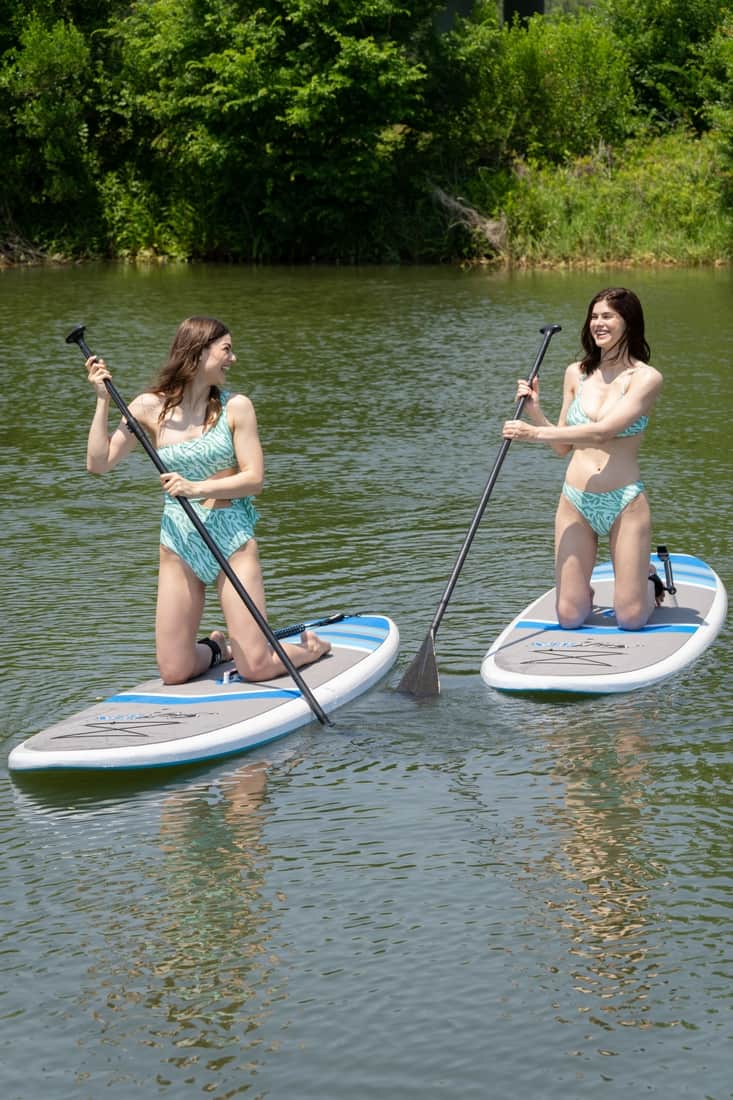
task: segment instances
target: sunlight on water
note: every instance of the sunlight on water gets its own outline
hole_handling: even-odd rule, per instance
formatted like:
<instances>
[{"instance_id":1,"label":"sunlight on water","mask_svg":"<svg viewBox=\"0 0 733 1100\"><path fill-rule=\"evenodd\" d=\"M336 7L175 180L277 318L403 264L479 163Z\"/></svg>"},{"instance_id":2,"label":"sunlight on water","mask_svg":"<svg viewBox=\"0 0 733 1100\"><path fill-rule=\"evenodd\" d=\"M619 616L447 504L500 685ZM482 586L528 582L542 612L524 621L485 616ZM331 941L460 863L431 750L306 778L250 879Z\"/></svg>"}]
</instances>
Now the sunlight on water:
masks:
<instances>
[{"instance_id":1,"label":"sunlight on water","mask_svg":"<svg viewBox=\"0 0 733 1100\"><path fill-rule=\"evenodd\" d=\"M513 409L516 378L529 373L545 322L562 323L542 367L543 400L556 413L564 365L575 355L585 302L601 284L629 280L645 303L654 362L666 373L663 397L647 434L641 462L655 517L654 541L699 554L731 585L730 494L725 492L731 404L727 357L732 332L730 272L488 274L448 270L124 269L103 267L3 273L0 315L10 342L2 381L9 497L0 586L6 624L2 721L6 750L57 717L154 674L153 624L160 497L154 470L141 454L104 480L84 474L85 435L93 403L78 356L62 342L72 323L86 321L90 345L107 355L122 393L130 399L154 373L180 317L196 312L220 314L232 327L238 360L235 383L254 398L269 471L258 531L273 624L324 611L382 611L396 619L403 639L400 661L386 682L340 711L333 730L312 725L249 757L175 772L35 781L0 776L0 895L6 930L0 1001L6 1094L14 1100L149 1096L444 1100L446 1096L563 1100L592 1094L729 1097L731 724L728 630L708 654L674 680L632 695L547 702L492 693L477 675L483 652L512 615L552 582L552 519L564 465L542 450L516 445L507 458L437 638L442 697L422 705L394 690L430 623L499 448L501 423ZM220 623L215 599L206 622Z\"/></svg>"}]
</instances>

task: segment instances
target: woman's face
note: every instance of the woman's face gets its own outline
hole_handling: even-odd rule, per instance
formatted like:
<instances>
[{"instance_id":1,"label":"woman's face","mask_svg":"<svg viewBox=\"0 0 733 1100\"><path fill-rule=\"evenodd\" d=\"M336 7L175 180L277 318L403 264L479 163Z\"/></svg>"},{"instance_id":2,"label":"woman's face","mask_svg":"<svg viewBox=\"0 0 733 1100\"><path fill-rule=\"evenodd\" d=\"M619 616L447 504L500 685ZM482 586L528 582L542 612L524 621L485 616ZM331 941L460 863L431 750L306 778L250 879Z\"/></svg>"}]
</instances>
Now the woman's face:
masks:
<instances>
[{"instance_id":1,"label":"woman's face","mask_svg":"<svg viewBox=\"0 0 733 1100\"><path fill-rule=\"evenodd\" d=\"M237 360L233 352L231 335L227 333L207 346L201 354L199 362L199 370L204 376L209 385L219 387L223 386L226 380L226 375L232 364Z\"/></svg>"},{"instance_id":2,"label":"woman's face","mask_svg":"<svg viewBox=\"0 0 733 1100\"><path fill-rule=\"evenodd\" d=\"M626 330L626 322L605 298L593 304L589 321L589 327L592 338L601 351L608 351L617 346L622 339Z\"/></svg>"}]
</instances>

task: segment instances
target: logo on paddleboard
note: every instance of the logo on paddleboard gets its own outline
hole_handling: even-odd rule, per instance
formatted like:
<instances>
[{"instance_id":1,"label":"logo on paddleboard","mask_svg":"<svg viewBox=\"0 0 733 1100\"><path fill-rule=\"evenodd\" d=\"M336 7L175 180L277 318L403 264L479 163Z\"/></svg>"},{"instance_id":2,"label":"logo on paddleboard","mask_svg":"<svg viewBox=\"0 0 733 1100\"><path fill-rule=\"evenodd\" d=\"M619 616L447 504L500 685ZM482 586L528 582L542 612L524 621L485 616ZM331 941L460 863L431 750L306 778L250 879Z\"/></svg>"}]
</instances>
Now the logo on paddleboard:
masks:
<instances>
[{"instance_id":1,"label":"logo on paddleboard","mask_svg":"<svg viewBox=\"0 0 733 1100\"><path fill-rule=\"evenodd\" d=\"M189 725L192 719L198 718L198 712L180 711L173 710L169 711L158 710L154 712L130 712L126 714L97 714L94 719L85 723L83 728L62 736L58 740L64 737L93 737L102 734L107 738L121 736L137 738L141 740L150 739L156 732L185 724Z\"/></svg>"}]
</instances>

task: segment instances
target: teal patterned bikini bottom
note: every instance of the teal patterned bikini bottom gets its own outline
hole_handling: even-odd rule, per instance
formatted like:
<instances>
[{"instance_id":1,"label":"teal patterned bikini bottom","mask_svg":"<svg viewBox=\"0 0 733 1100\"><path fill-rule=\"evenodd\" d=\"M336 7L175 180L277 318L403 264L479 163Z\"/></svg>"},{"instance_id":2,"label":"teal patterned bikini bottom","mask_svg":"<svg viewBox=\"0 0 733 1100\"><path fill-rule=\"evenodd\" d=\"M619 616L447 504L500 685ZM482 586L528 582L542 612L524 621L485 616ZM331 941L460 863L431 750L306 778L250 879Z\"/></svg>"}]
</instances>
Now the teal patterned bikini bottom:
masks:
<instances>
[{"instance_id":1,"label":"teal patterned bikini bottom","mask_svg":"<svg viewBox=\"0 0 733 1100\"><path fill-rule=\"evenodd\" d=\"M165 503L161 524L160 543L183 559L204 584L214 583L220 571L220 565L188 517L178 501L169 497ZM191 502L214 542L227 560L238 549L254 536L257 514L251 497L233 499L229 507L211 509L203 507L195 501Z\"/></svg>"},{"instance_id":2,"label":"teal patterned bikini bottom","mask_svg":"<svg viewBox=\"0 0 733 1100\"><path fill-rule=\"evenodd\" d=\"M641 480L622 487L604 492L591 492L576 489L564 483L562 489L562 494L586 520L593 530L599 535L607 536L620 513L638 496L645 490Z\"/></svg>"}]
</instances>

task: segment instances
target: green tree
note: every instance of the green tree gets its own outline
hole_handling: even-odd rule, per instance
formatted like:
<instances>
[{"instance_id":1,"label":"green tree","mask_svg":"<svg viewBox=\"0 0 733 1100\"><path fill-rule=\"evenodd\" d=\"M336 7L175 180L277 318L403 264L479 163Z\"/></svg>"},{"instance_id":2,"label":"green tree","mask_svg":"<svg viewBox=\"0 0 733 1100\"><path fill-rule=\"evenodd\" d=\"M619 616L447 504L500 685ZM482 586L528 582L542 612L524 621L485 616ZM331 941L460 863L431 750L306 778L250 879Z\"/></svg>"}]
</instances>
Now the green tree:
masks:
<instances>
[{"instance_id":1,"label":"green tree","mask_svg":"<svg viewBox=\"0 0 733 1100\"><path fill-rule=\"evenodd\" d=\"M472 204L468 225L517 209L520 173L611 161L621 164L629 137L687 126L711 130L721 169L729 178L733 157L731 0L548 0L546 16L502 26L497 0L478 0L469 17L465 0L228 0L0 0L0 107L1 219L38 244L74 251L107 250L111 255L155 253L186 257L250 259L428 259L473 254L477 245L460 212Z\"/></svg>"},{"instance_id":2,"label":"green tree","mask_svg":"<svg viewBox=\"0 0 733 1100\"><path fill-rule=\"evenodd\" d=\"M621 41L628 56L639 107L654 120L666 124L685 123L700 129L705 125L703 100L700 93L701 71L700 50L715 34L733 8L730 0L598 0L598 8Z\"/></svg>"},{"instance_id":3,"label":"green tree","mask_svg":"<svg viewBox=\"0 0 733 1100\"><path fill-rule=\"evenodd\" d=\"M609 27L600 28L597 17L587 12L551 17L536 17L527 22L499 28L490 6L478 10L475 19L464 22L449 36L441 57L432 64L428 99L435 107L435 122L445 147L464 157L466 168L508 166L518 157L541 157L555 162L589 152L601 141L609 143L623 142L634 125L634 95L624 48Z\"/></svg>"},{"instance_id":4,"label":"green tree","mask_svg":"<svg viewBox=\"0 0 733 1100\"><path fill-rule=\"evenodd\" d=\"M111 30L119 44L121 61L118 81L108 97L121 104L117 127L129 136L125 169L106 181L108 195L136 179L138 199L145 193L151 214L146 224L158 226L163 236L184 233L185 247L199 254L302 258L332 253L339 242L343 256L368 249L375 219L399 192L411 193L406 171L417 142L413 124L420 111L427 66L420 60L421 42L433 36L432 16L440 5L431 0L405 7L395 0L379 0L334 6L325 0L266 0L260 3L211 0L203 6L194 0L152 0L116 20Z\"/></svg>"},{"instance_id":5,"label":"green tree","mask_svg":"<svg viewBox=\"0 0 733 1100\"><path fill-rule=\"evenodd\" d=\"M69 227L86 220L95 204L95 158L90 148L85 109L89 93L90 52L85 37L73 24L57 21L48 24L32 11L20 24L18 45L5 52L0 73L0 152L3 160L5 219L22 228L25 235L49 247L57 236L69 235Z\"/></svg>"},{"instance_id":6,"label":"green tree","mask_svg":"<svg viewBox=\"0 0 733 1100\"><path fill-rule=\"evenodd\" d=\"M716 34L698 51L702 74L700 91L704 99L704 116L717 145L721 162L723 196L728 210L733 210L733 14L721 25ZM731 231L731 244L733 248L733 225Z\"/></svg>"},{"instance_id":7,"label":"green tree","mask_svg":"<svg viewBox=\"0 0 733 1100\"><path fill-rule=\"evenodd\" d=\"M512 124L511 144L516 152L530 157L539 156L556 162L589 152L598 142L615 143L627 137L633 124L634 94L626 54L621 42L611 30L601 33L597 17L592 13L581 11L574 15L559 15L553 18L533 18L526 27L514 25L509 31L499 76L511 111Z\"/></svg>"}]
</instances>

